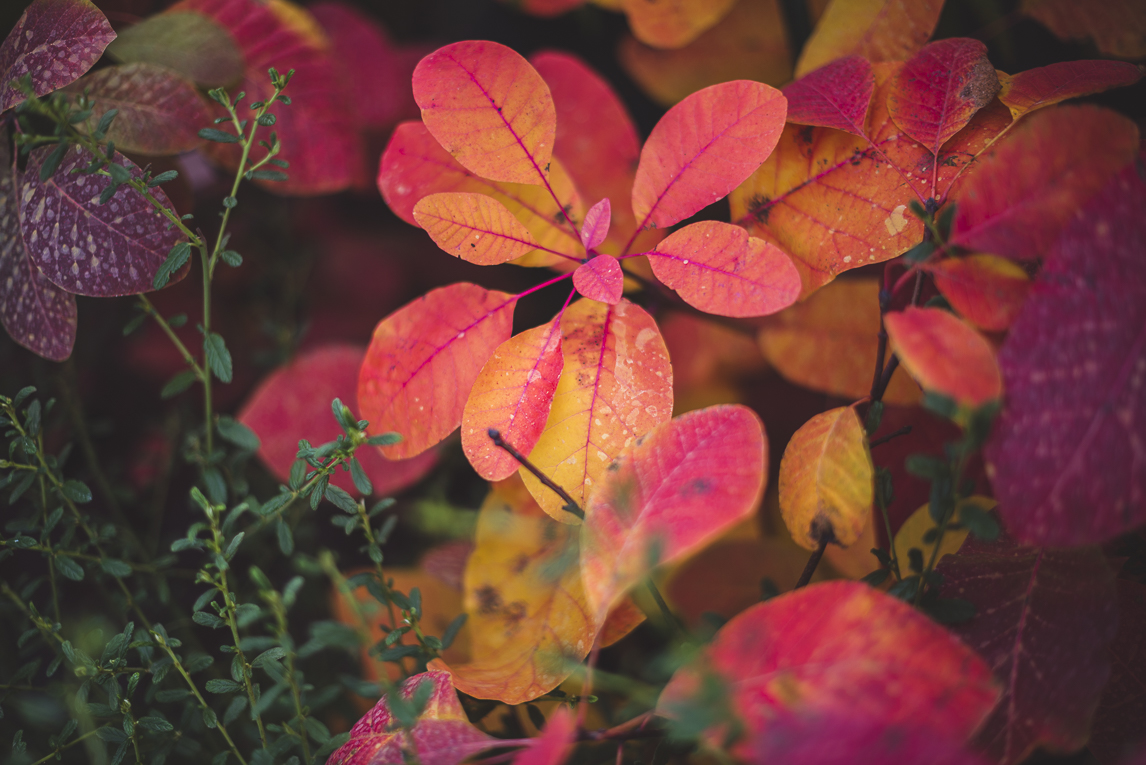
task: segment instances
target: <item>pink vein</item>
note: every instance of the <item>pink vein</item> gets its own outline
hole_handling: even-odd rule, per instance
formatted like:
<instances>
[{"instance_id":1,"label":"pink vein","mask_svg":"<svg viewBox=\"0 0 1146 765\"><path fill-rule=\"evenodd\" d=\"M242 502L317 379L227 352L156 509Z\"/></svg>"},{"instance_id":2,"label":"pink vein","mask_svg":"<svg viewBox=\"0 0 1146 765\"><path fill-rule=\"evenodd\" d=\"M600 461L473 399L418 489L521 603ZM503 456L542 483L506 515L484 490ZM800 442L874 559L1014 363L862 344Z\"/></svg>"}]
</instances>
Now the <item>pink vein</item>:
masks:
<instances>
[{"instance_id":1,"label":"pink vein","mask_svg":"<svg viewBox=\"0 0 1146 765\"><path fill-rule=\"evenodd\" d=\"M532 240L523 239L498 231L483 228L453 219L444 217L435 213L421 213L429 217L435 218L440 221L473 231L514 242L526 245L534 249L541 250L560 257L579 263L580 259L546 247Z\"/></svg>"}]
</instances>

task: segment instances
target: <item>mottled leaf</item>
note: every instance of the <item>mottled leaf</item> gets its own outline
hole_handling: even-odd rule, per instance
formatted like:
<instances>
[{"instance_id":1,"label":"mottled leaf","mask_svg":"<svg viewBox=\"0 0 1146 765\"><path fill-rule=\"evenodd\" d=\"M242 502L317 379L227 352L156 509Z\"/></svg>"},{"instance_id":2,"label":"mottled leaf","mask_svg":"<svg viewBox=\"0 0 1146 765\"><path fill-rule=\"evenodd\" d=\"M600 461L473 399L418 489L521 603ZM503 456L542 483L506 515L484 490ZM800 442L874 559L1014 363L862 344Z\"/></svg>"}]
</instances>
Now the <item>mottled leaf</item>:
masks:
<instances>
[{"instance_id":1,"label":"mottled leaf","mask_svg":"<svg viewBox=\"0 0 1146 765\"><path fill-rule=\"evenodd\" d=\"M370 433L399 432L404 440L381 449L384 455L392 459L413 457L442 440L460 425L465 404L477 376L493 351L510 337L516 297L467 283L458 283L433 290L386 317L377 325L359 376L358 399L362 417L370 421Z\"/></svg>"},{"instance_id":2,"label":"mottled leaf","mask_svg":"<svg viewBox=\"0 0 1146 765\"><path fill-rule=\"evenodd\" d=\"M787 255L780 248L760 238L752 237L741 227L715 221L702 221L677 230L646 255L654 273L660 281L677 291L686 302L703 311L720 315L738 317L760 316L774 313L794 303L801 292L800 275Z\"/></svg>"},{"instance_id":3,"label":"mottled leaf","mask_svg":"<svg viewBox=\"0 0 1146 765\"><path fill-rule=\"evenodd\" d=\"M151 291L154 276L173 246L184 237L178 230L168 227L168 220L136 191L123 185L106 204L99 204L99 197L108 183L107 177L74 173L90 164L92 157L84 150L76 146L69 151L54 175L46 181L39 181L39 171L51 150L44 148L35 150L29 158L20 199L21 225L25 243L33 261L50 281L69 292L96 297L108 297ZM112 161L139 178L139 168L120 154ZM150 193L164 206L171 210L171 205L161 188L153 188Z\"/></svg>"},{"instance_id":4,"label":"mottled leaf","mask_svg":"<svg viewBox=\"0 0 1146 765\"><path fill-rule=\"evenodd\" d=\"M1100 60L1081 60L1060 62L1010 75L1000 75L1001 88L998 97L1011 110L1012 116L1016 119L1032 111L1070 99L1110 89L1135 84L1142 76L1141 71L1131 63Z\"/></svg>"},{"instance_id":5,"label":"mottled leaf","mask_svg":"<svg viewBox=\"0 0 1146 765\"><path fill-rule=\"evenodd\" d=\"M1023 13L1036 19L1050 29L1058 37L1068 40L1092 39L1101 52L1118 57L1136 59L1146 56L1146 6L1136 0L1107 0L1101 3L1078 3L1071 0L1021 0L1020 9Z\"/></svg>"},{"instance_id":6,"label":"mottled leaf","mask_svg":"<svg viewBox=\"0 0 1146 765\"><path fill-rule=\"evenodd\" d=\"M528 458L583 506L589 490L602 481L613 458L626 446L672 416L672 372L664 342L651 315L623 298L615 307L583 299L566 308L561 321L564 364L545 429ZM563 510L564 501L522 469L523 480L545 512L564 523L576 522L576 518Z\"/></svg>"},{"instance_id":7,"label":"mottled leaf","mask_svg":"<svg viewBox=\"0 0 1146 765\"><path fill-rule=\"evenodd\" d=\"M913 573L909 566L909 552L913 547L922 553L923 566L927 564L935 550L938 539L934 539L938 526L931 514L929 504L921 507L910 515L895 533L894 546L901 574L906 577ZM971 532L966 528L949 528L945 532L939 545L938 560L958 552ZM973 503L976 507L984 511L991 511L997 504L992 498L976 496L963 501Z\"/></svg>"},{"instance_id":8,"label":"mottled leaf","mask_svg":"<svg viewBox=\"0 0 1146 765\"><path fill-rule=\"evenodd\" d=\"M1146 348L1146 279L1142 256L1146 253L1146 184L1143 158L1138 160L1114 177L1101 192L1075 214L1055 244L998 356L1008 391L1005 406L985 452L1004 524L1021 542L1059 546L1105 541L1146 522L1146 462L1140 457L1140 434L1146 431L1146 408L1142 407Z\"/></svg>"},{"instance_id":9,"label":"mottled leaf","mask_svg":"<svg viewBox=\"0 0 1146 765\"><path fill-rule=\"evenodd\" d=\"M797 77L802 76L836 59L851 55L859 55L872 62L902 61L908 58L930 39L939 19L944 0L831 0L802 51L796 69Z\"/></svg>"},{"instance_id":10,"label":"mottled leaf","mask_svg":"<svg viewBox=\"0 0 1146 765\"><path fill-rule=\"evenodd\" d=\"M810 72L785 87L783 92L788 101L787 121L797 124L827 127L845 131L862 137L866 136L865 123L875 85L874 73L870 62L861 56L853 55L839 59Z\"/></svg>"},{"instance_id":11,"label":"mottled leaf","mask_svg":"<svg viewBox=\"0 0 1146 765\"><path fill-rule=\"evenodd\" d=\"M925 269L931 274L936 286L950 304L970 324L987 331L1002 331L1008 328L1020 311L1030 287L1030 279L1025 271L1013 261L992 255L975 254L960 258L945 258L933 263L926 264Z\"/></svg>"},{"instance_id":12,"label":"mottled leaf","mask_svg":"<svg viewBox=\"0 0 1146 765\"><path fill-rule=\"evenodd\" d=\"M952 629L986 661L1004 687L1001 701L975 738L975 747L1001 765L1020 763L1038 746L1059 754L1079 750L1088 739L1090 722L1110 670L1108 651L1115 634L1116 600L1113 574L1097 547L1062 550L1022 547L1006 537L989 543L971 537L956 555L944 558L937 569L943 576L941 597L966 599L975 605L975 618Z\"/></svg>"},{"instance_id":13,"label":"mottled leaf","mask_svg":"<svg viewBox=\"0 0 1146 765\"><path fill-rule=\"evenodd\" d=\"M477 193L447 192L425 196L415 205L413 213L415 220L443 250L464 260L481 265L497 265L523 256L536 248L536 243L524 225L502 204L492 197Z\"/></svg>"},{"instance_id":14,"label":"mottled leaf","mask_svg":"<svg viewBox=\"0 0 1146 765\"><path fill-rule=\"evenodd\" d=\"M548 323L522 332L501 344L481 369L466 402L462 418L462 446L471 464L482 478L493 481L505 480L520 467L516 459L494 444L488 433L490 427L498 430L505 441L522 453L530 453L539 438L546 422L563 364L561 344L561 315Z\"/></svg>"},{"instance_id":15,"label":"mottled leaf","mask_svg":"<svg viewBox=\"0 0 1146 765\"><path fill-rule=\"evenodd\" d=\"M795 542L808 549L817 549L824 535L830 532L834 541L845 547L855 542L870 522L874 491L872 457L864 427L852 407L840 407L815 416L801 427L792 437L784 451L779 473L779 498L781 514Z\"/></svg>"},{"instance_id":16,"label":"mottled leaf","mask_svg":"<svg viewBox=\"0 0 1146 765\"><path fill-rule=\"evenodd\" d=\"M0 46L0 113L24 101L26 96L12 83L30 75L34 94L41 97L74 81L90 69L116 35L102 12L89 0L34 0L26 9Z\"/></svg>"},{"instance_id":17,"label":"mottled leaf","mask_svg":"<svg viewBox=\"0 0 1146 765\"><path fill-rule=\"evenodd\" d=\"M1002 397L1002 377L994 350L984 337L956 316L942 309L909 306L903 311L885 314L884 321L892 348L905 368L924 389L948 396L961 405L976 408Z\"/></svg>"},{"instance_id":18,"label":"mottled leaf","mask_svg":"<svg viewBox=\"0 0 1146 765\"><path fill-rule=\"evenodd\" d=\"M203 87L222 87L236 82L243 75L243 57L232 35L216 22L197 13L176 12L155 15L123 30L107 49L108 54L117 61L123 63L146 63L164 67L178 73Z\"/></svg>"},{"instance_id":19,"label":"mottled leaf","mask_svg":"<svg viewBox=\"0 0 1146 765\"><path fill-rule=\"evenodd\" d=\"M783 127L787 103L779 91L761 83L741 80L711 86L688 97L675 106L657 123L643 147L632 194L632 206L640 228L653 227L664 228L686 218L727 195L757 169L771 153Z\"/></svg>"},{"instance_id":20,"label":"mottled leaf","mask_svg":"<svg viewBox=\"0 0 1146 765\"><path fill-rule=\"evenodd\" d=\"M587 298L611 305L615 305L621 300L624 286L624 275L618 260L611 255L601 254L591 259L577 268L573 276L573 283L578 292Z\"/></svg>"},{"instance_id":21,"label":"mottled leaf","mask_svg":"<svg viewBox=\"0 0 1146 765\"><path fill-rule=\"evenodd\" d=\"M591 612L599 618L627 591L647 577L654 566L676 561L698 550L730 527L753 514L763 494L767 454L763 424L753 411L741 405L723 405L690 412L660 425L622 451L589 498L582 530L582 577Z\"/></svg>"},{"instance_id":22,"label":"mottled leaf","mask_svg":"<svg viewBox=\"0 0 1146 765\"><path fill-rule=\"evenodd\" d=\"M736 0L621 0L621 6L628 18L630 28L636 38L642 42L657 48L679 48L691 42L700 34L717 23L735 4Z\"/></svg>"}]
</instances>

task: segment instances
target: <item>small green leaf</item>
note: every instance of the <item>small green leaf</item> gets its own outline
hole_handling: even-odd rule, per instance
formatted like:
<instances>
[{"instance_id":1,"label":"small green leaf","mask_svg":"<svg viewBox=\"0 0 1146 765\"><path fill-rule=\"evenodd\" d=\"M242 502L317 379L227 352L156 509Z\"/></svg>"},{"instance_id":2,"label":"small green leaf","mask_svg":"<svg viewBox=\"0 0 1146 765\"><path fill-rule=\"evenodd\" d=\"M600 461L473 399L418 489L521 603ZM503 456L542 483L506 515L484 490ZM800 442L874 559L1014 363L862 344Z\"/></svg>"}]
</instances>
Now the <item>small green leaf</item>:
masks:
<instances>
[{"instance_id":1,"label":"small green leaf","mask_svg":"<svg viewBox=\"0 0 1146 765\"><path fill-rule=\"evenodd\" d=\"M252 179L259 180L265 180L277 182L285 181L289 179L289 175L279 170L262 169L253 171L248 174Z\"/></svg>"},{"instance_id":2,"label":"small green leaf","mask_svg":"<svg viewBox=\"0 0 1146 765\"><path fill-rule=\"evenodd\" d=\"M347 492L336 486L332 485L328 485L325 490L325 497L337 507L347 513L352 514L357 514L357 504Z\"/></svg>"},{"instance_id":3,"label":"small green leaf","mask_svg":"<svg viewBox=\"0 0 1146 765\"><path fill-rule=\"evenodd\" d=\"M399 433L389 432L369 437L365 443L374 446L386 446L395 444L400 442L403 439Z\"/></svg>"},{"instance_id":4,"label":"small green leaf","mask_svg":"<svg viewBox=\"0 0 1146 765\"><path fill-rule=\"evenodd\" d=\"M167 182L174 180L178 177L178 171L172 170L168 170L157 175L148 182L147 186L153 188Z\"/></svg>"},{"instance_id":5,"label":"small green leaf","mask_svg":"<svg viewBox=\"0 0 1146 765\"><path fill-rule=\"evenodd\" d=\"M45 182L54 175L69 148L69 144L61 141L46 159L41 167L39 175L41 182Z\"/></svg>"},{"instance_id":6,"label":"small green leaf","mask_svg":"<svg viewBox=\"0 0 1146 765\"><path fill-rule=\"evenodd\" d=\"M121 578L128 576L133 572L129 565L122 561L114 559L102 559L100 563L102 571L114 577Z\"/></svg>"},{"instance_id":7,"label":"small green leaf","mask_svg":"<svg viewBox=\"0 0 1146 765\"><path fill-rule=\"evenodd\" d=\"M373 492L373 486L357 458L353 457L350 463L350 472L352 480L357 490L364 496L370 496Z\"/></svg>"},{"instance_id":8,"label":"small green leaf","mask_svg":"<svg viewBox=\"0 0 1146 765\"><path fill-rule=\"evenodd\" d=\"M215 128L203 128L198 131L198 136L205 140L221 143L237 143L241 140L237 136Z\"/></svg>"},{"instance_id":9,"label":"small green leaf","mask_svg":"<svg viewBox=\"0 0 1146 765\"><path fill-rule=\"evenodd\" d=\"M208 692L217 694L237 692L243 689L239 683L232 680L217 678L206 682L205 687Z\"/></svg>"},{"instance_id":10,"label":"small green leaf","mask_svg":"<svg viewBox=\"0 0 1146 765\"><path fill-rule=\"evenodd\" d=\"M226 626L226 621L216 615L204 610L193 612L192 619L196 624L214 629L222 628Z\"/></svg>"},{"instance_id":11,"label":"small green leaf","mask_svg":"<svg viewBox=\"0 0 1146 765\"><path fill-rule=\"evenodd\" d=\"M65 556L57 556L55 560L56 567L62 575L71 580L76 581L83 581L85 574L83 568L73 560Z\"/></svg>"},{"instance_id":12,"label":"small green leaf","mask_svg":"<svg viewBox=\"0 0 1146 765\"><path fill-rule=\"evenodd\" d=\"M214 374L221 382L230 383L233 377L232 359L223 339L219 334L211 332L204 339L204 348L208 364Z\"/></svg>"},{"instance_id":13,"label":"small green leaf","mask_svg":"<svg viewBox=\"0 0 1146 765\"><path fill-rule=\"evenodd\" d=\"M251 429L241 422L225 415L218 418L217 429L220 435L226 440L246 451L255 452L261 447L260 439Z\"/></svg>"},{"instance_id":14,"label":"small green leaf","mask_svg":"<svg viewBox=\"0 0 1146 765\"><path fill-rule=\"evenodd\" d=\"M104 137L118 113L118 109L113 108L104 113L97 125L93 136L100 140Z\"/></svg>"},{"instance_id":15,"label":"small green leaf","mask_svg":"<svg viewBox=\"0 0 1146 765\"><path fill-rule=\"evenodd\" d=\"M189 369L179 373L166 383L160 393L160 397L165 400L173 397L187 390L196 381L197 377L195 371Z\"/></svg>"},{"instance_id":16,"label":"small green leaf","mask_svg":"<svg viewBox=\"0 0 1146 765\"><path fill-rule=\"evenodd\" d=\"M184 266L190 258L191 247L189 242L183 241L174 245L157 271L153 279L153 288L157 290L164 288L169 282L172 275Z\"/></svg>"},{"instance_id":17,"label":"small green leaf","mask_svg":"<svg viewBox=\"0 0 1146 765\"><path fill-rule=\"evenodd\" d=\"M73 479L69 479L63 485L63 493L67 498L76 503L80 504L89 503L92 499L92 494L90 488L86 486L83 482Z\"/></svg>"},{"instance_id":18,"label":"small green leaf","mask_svg":"<svg viewBox=\"0 0 1146 765\"><path fill-rule=\"evenodd\" d=\"M168 732L174 730L174 726L168 721L162 718L155 716L141 717L137 722L139 726L147 730L158 732Z\"/></svg>"}]
</instances>

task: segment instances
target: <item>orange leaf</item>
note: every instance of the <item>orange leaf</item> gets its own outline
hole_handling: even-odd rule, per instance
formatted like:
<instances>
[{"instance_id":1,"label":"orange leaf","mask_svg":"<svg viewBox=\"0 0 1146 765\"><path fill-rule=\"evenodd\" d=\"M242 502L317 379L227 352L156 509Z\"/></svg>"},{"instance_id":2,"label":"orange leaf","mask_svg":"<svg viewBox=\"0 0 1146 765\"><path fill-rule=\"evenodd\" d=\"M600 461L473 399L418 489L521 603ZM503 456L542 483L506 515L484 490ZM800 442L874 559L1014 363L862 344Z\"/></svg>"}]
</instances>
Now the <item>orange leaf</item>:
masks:
<instances>
[{"instance_id":1,"label":"orange leaf","mask_svg":"<svg viewBox=\"0 0 1146 765\"><path fill-rule=\"evenodd\" d=\"M522 183L543 183L548 176L556 128L556 113L552 98L543 79L524 58L508 47L488 41L463 41L440 48L419 62L413 77L414 97L422 111L423 121L430 133L468 170L495 181Z\"/></svg>"},{"instance_id":2,"label":"orange leaf","mask_svg":"<svg viewBox=\"0 0 1146 765\"><path fill-rule=\"evenodd\" d=\"M712 86L691 95L669 110L653 129L644 145L633 188L632 205L640 229L649 226L664 228L686 218L727 195L758 168L775 147L784 123L787 103L779 91L762 83L740 80Z\"/></svg>"},{"instance_id":3,"label":"orange leaf","mask_svg":"<svg viewBox=\"0 0 1146 765\"><path fill-rule=\"evenodd\" d=\"M464 579L467 626L471 641L472 661L448 667L457 688L475 697L497 699L512 705L529 701L557 687L588 654L598 630L586 603L579 566L580 548L578 528L551 520L539 507L517 477L494 485L479 514L474 551L469 558ZM626 633L643 618L630 611Z\"/></svg>"},{"instance_id":4,"label":"orange leaf","mask_svg":"<svg viewBox=\"0 0 1146 765\"><path fill-rule=\"evenodd\" d=\"M582 576L591 612L600 615L649 574L652 566L684 558L754 512L763 494L767 456L763 424L753 411L741 405L723 405L690 412L658 426L621 453L590 498L582 531Z\"/></svg>"},{"instance_id":5,"label":"orange leaf","mask_svg":"<svg viewBox=\"0 0 1146 765\"><path fill-rule=\"evenodd\" d=\"M824 729L814 725L816 719L845 722L851 733L868 732L871 744L904 739L903 733L924 732L930 735L912 741L917 745L928 738L952 741L955 747L967 739L989 714L1000 693L985 662L946 629L903 602L861 583L838 581L809 586L754 606L725 625L697 662L678 671L661 695L657 711L673 718L689 714L700 703L698 693L706 676L723 685L730 707L743 723L743 734L729 751L735 757L752 762L868 762L855 756L866 748L837 750L832 758L788 759L786 751L808 745L808 736L833 737L835 726ZM709 742L717 745L728 732L727 728L707 731ZM953 762L949 759L908 757L907 762ZM893 753L872 762L895 760ZM773 751L780 756L764 757L758 753ZM793 739L793 728L805 734Z\"/></svg>"},{"instance_id":6,"label":"orange leaf","mask_svg":"<svg viewBox=\"0 0 1146 765\"><path fill-rule=\"evenodd\" d=\"M788 101L788 121L797 124L827 127L845 131L862 137L866 136L865 123L875 86L875 78L871 63L861 56L853 55L832 62L811 72L786 86L783 91Z\"/></svg>"},{"instance_id":7,"label":"orange leaf","mask_svg":"<svg viewBox=\"0 0 1146 765\"><path fill-rule=\"evenodd\" d=\"M998 95L1001 102L1007 105L1016 120L1029 112L1070 99L1110 89L1135 84L1143 75L1133 63L1099 60L1061 62L1021 72L1012 76L1000 75L1001 89Z\"/></svg>"},{"instance_id":8,"label":"orange leaf","mask_svg":"<svg viewBox=\"0 0 1146 765\"><path fill-rule=\"evenodd\" d=\"M992 255L976 254L961 258L945 258L925 267L933 277L937 288L966 321L979 328L988 331L1002 331L1008 328L1019 313L1030 287L1030 280L1025 271L1012 261Z\"/></svg>"},{"instance_id":9,"label":"orange leaf","mask_svg":"<svg viewBox=\"0 0 1146 765\"><path fill-rule=\"evenodd\" d=\"M578 267L573 276L573 283L578 292L587 298L611 305L615 305L621 300L624 286L624 275L618 260L611 255L600 254Z\"/></svg>"},{"instance_id":10,"label":"orange leaf","mask_svg":"<svg viewBox=\"0 0 1146 765\"><path fill-rule=\"evenodd\" d=\"M505 451L495 446L488 434L489 428L497 429L508 443L523 453L531 451L539 438L546 421L563 364L559 316L546 324L524 331L501 344L481 369L466 402L462 419L462 446L472 466L486 480L503 480L518 470L520 464Z\"/></svg>"},{"instance_id":11,"label":"orange leaf","mask_svg":"<svg viewBox=\"0 0 1146 765\"><path fill-rule=\"evenodd\" d=\"M855 543L870 522L874 491L874 469L866 432L852 407L840 407L817 415L802 426L791 438L782 457L779 476L779 499L782 516L795 541L807 549L818 549L823 534L831 531L834 541L845 547Z\"/></svg>"},{"instance_id":12,"label":"orange leaf","mask_svg":"<svg viewBox=\"0 0 1146 765\"><path fill-rule=\"evenodd\" d=\"M583 507L588 491L603 479L613 458L626 446L672 416L672 372L664 342L651 315L624 298L615 307L583 299L566 309L561 321L564 365L544 432L529 456L530 461L569 493ZM564 502L523 468L521 473L527 487L545 511L558 520L569 523L577 520L562 509Z\"/></svg>"},{"instance_id":13,"label":"orange leaf","mask_svg":"<svg viewBox=\"0 0 1146 765\"><path fill-rule=\"evenodd\" d=\"M433 194L422 198L414 207L414 218L441 249L464 260L480 265L497 265L523 256L537 248L528 230L503 204L485 194L453 192Z\"/></svg>"},{"instance_id":14,"label":"orange leaf","mask_svg":"<svg viewBox=\"0 0 1146 765\"><path fill-rule=\"evenodd\" d=\"M790 80L792 75L792 55L779 0L738 0L729 13L719 22L683 48L665 50L647 46L629 35L622 39L618 56L623 67L652 99L669 107L692 93L718 83L741 79L753 80L777 86Z\"/></svg>"},{"instance_id":15,"label":"orange leaf","mask_svg":"<svg viewBox=\"0 0 1146 765\"><path fill-rule=\"evenodd\" d=\"M977 170L951 192L958 204L951 232L950 243L982 252L1032 261L1044 256L1062 228L1076 212L1115 172L1133 160L1139 147L1139 134L1134 122L1114 112L1092 106L1065 106L1033 115L1016 129L1012 136L982 162Z\"/></svg>"},{"instance_id":16,"label":"orange leaf","mask_svg":"<svg viewBox=\"0 0 1146 765\"><path fill-rule=\"evenodd\" d=\"M851 55L859 55L873 62L901 61L908 58L930 39L939 19L944 0L832 0L828 5L801 53L796 69L796 76L800 77L836 59Z\"/></svg>"},{"instance_id":17,"label":"orange leaf","mask_svg":"<svg viewBox=\"0 0 1146 765\"><path fill-rule=\"evenodd\" d=\"M433 290L383 319L375 330L359 376L358 399L362 418L369 420L372 435L396 430L404 438L400 443L380 448L391 459L412 457L447 437L461 422L464 407L474 381L492 352L510 336L516 297L467 283L458 283Z\"/></svg>"},{"instance_id":18,"label":"orange leaf","mask_svg":"<svg viewBox=\"0 0 1146 765\"><path fill-rule=\"evenodd\" d=\"M691 42L700 34L714 25L731 10L737 0L622 0L622 7L627 16L631 30L637 39L649 45L660 48L679 48Z\"/></svg>"},{"instance_id":19,"label":"orange leaf","mask_svg":"<svg viewBox=\"0 0 1146 765\"><path fill-rule=\"evenodd\" d=\"M953 314L941 309L909 306L905 311L886 314L884 321L891 345L903 365L925 390L934 391L954 399L960 405L978 407L1002 397L1002 378L994 350L981 335Z\"/></svg>"},{"instance_id":20,"label":"orange leaf","mask_svg":"<svg viewBox=\"0 0 1146 765\"><path fill-rule=\"evenodd\" d=\"M1022 0L1020 10L1027 15L1037 19L1059 37L1067 40L1092 39L1101 52L1123 58L1137 59L1146 56L1146 6L1138 0L1105 0L1099 3L1079 3L1074 0Z\"/></svg>"},{"instance_id":21,"label":"orange leaf","mask_svg":"<svg viewBox=\"0 0 1146 765\"><path fill-rule=\"evenodd\" d=\"M759 334L759 343L765 357L787 379L799 385L844 398L855 399L868 395L872 385L880 322L878 295L879 279L848 279L831 283L804 302L789 307L765 324ZM914 404L921 399L920 389L904 371L896 370L883 399L890 404Z\"/></svg>"},{"instance_id":22,"label":"orange leaf","mask_svg":"<svg viewBox=\"0 0 1146 765\"><path fill-rule=\"evenodd\" d=\"M700 310L719 315L735 317L761 316L777 312L795 302L801 290L800 277L790 258L778 247L762 239L752 237L741 227L715 221L703 221L679 229L657 245L647 256L654 273L660 281L677 291L684 300Z\"/></svg>"}]
</instances>

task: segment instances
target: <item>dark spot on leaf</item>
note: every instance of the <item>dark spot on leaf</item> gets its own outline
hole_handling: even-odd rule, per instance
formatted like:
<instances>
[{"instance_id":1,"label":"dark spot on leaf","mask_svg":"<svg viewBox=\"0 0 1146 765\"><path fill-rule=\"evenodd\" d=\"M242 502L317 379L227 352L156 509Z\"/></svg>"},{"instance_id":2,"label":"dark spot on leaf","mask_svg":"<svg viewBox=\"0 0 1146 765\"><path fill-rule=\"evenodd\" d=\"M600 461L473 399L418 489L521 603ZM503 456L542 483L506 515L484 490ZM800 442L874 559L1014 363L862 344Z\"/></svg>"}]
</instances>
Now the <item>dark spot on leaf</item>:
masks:
<instances>
[{"instance_id":1,"label":"dark spot on leaf","mask_svg":"<svg viewBox=\"0 0 1146 765\"><path fill-rule=\"evenodd\" d=\"M713 490L714 486L712 479L702 477L698 477L684 484L680 489L679 493L681 497L701 496L709 493Z\"/></svg>"},{"instance_id":2,"label":"dark spot on leaf","mask_svg":"<svg viewBox=\"0 0 1146 765\"><path fill-rule=\"evenodd\" d=\"M478 602L478 614L485 616L491 616L501 610L502 602L499 592L492 586L486 585L477 590L476 595Z\"/></svg>"}]
</instances>

